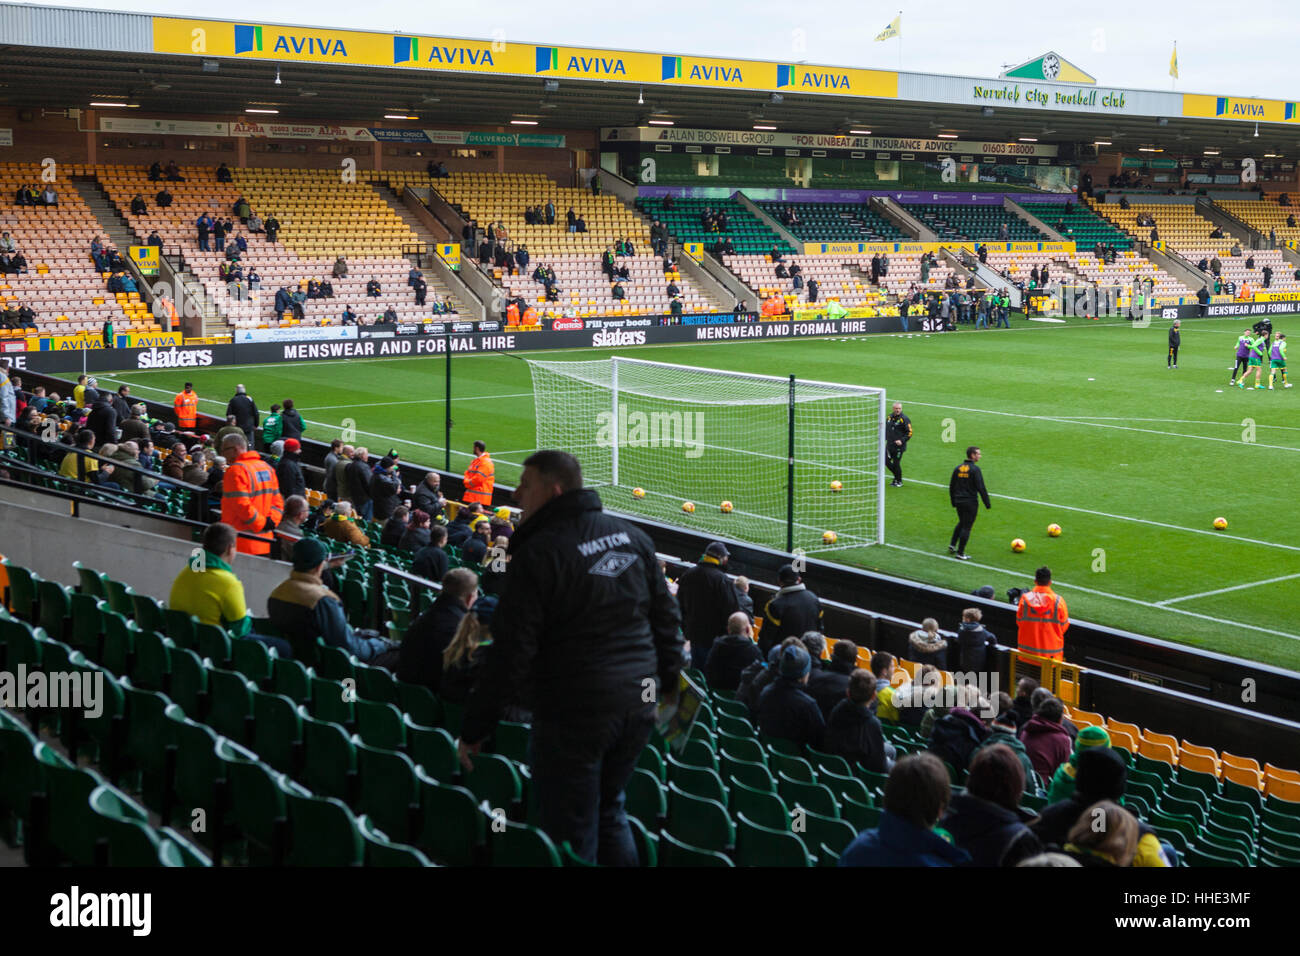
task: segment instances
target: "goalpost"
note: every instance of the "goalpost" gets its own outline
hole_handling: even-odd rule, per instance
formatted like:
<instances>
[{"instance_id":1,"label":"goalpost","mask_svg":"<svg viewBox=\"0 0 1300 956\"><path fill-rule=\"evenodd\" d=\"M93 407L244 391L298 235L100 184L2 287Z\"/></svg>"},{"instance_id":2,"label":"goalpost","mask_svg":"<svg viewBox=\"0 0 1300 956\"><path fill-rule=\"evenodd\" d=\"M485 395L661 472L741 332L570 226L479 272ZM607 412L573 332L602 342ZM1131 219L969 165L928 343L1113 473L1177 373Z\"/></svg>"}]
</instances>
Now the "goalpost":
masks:
<instances>
[{"instance_id":1,"label":"goalpost","mask_svg":"<svg viewBox=\"0 0 1300 956\"><path fill-rule=\"evenodd\" d=\"M570 362L529 359L536 405L537 447L566 450L579 458L587 486L606 490L601 496L607 508L790 552L844 549L884 543L884 458L886 398L884 389L684 366L620 357Z\"/></svg>"}]
</instances>

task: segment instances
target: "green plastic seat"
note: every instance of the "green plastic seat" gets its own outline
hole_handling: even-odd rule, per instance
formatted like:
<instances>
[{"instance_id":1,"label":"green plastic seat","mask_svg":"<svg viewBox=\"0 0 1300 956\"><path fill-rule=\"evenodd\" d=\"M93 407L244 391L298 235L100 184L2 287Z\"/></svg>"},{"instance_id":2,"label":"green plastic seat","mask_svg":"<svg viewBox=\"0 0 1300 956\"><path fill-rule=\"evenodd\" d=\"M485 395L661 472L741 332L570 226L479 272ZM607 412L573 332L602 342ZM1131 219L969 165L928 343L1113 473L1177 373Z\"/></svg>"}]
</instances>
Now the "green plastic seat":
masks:
<instances>
[{"instance_id":1,"label":"green plastic seat","mask_svg":"<svg viewBox=\"0 0 1300 956\"><path fill-rule=\"evenodd\" d=\"M317 719L335 723L350 731L355 726L355 696L351 688L335 679L316 676L311 679L311 698L308 706L312 716Z\"/></svg>"},{"instance_id":2,"label":"green plastic seat","mask_svg":"<svg viewBox=\"0 0 1300 956\"><path fill-rule=\"evenodd\" d=\"M196 648L200 656L211 661L216 667L228 669L232 659L232 642L224 629L219 626L201 623L196 623L195 628Z\"/></svg>"},{"instance_id":3,"label":"green plastic seat","mask_svg":"<svg viewBox=\"0 0 1300 956\"><path fill-rule=\"evenodd\" d=\"M140 630L163 633L165 626L164 609L158 602L148 595L140 594L128 588L128 595L131 605L131 612L115 612L133 618Z\"/></svg>"},{"instance_id":4,"label":"green plastic seat","mask_svg":"<svg viewBox=\"0 0 1300 956\"><path fill-rule=\"evenodd\" d=\"M732 798L731 811L735 814L743 813L755 822L773 829L789 828L792 819L790 811L784 800L774 790L762 790L750 787L733 777L731 781L731 790Z\"/></svg>"},{"instance_id":5,"label":"green plastic seat","mask_svg":"<svg viewBox=\"0 0 1300 956\"><path fill-rule=\"evenodd\" d=\"M198 620L194 615L175 609L168 608L164 612L164 633L177 646L198 651L198 640L197 636Z\"/></svg>"},{"instance_id":6,"label":"green plastic seat","mask_svg":"<svg viewBox=\"0 0 1300 956\"><path fill-rule=\"evenodd\" d=\"M782 798L792 807L798 807L834 818L839 818L838 802L829 787L819 783L808 783L791 778L782 771L778 776L778 791Z\"/></svg>"},{"instance_id":7,"label":"green plastic seat","mask_svg":"<svg viewBox=\"0 0 1300 956\"><path fill-rule=\"evenodd\" d=\"M725 751L735 758L767 765L767 753L760 742L755 737L737 736L720 729L717 734L717 742L719 751Z\"/></svg>"},{"instance_id":8,"label":"green plastic seat","mask_svg":"<svg viewBox=\"0 0 1300 956\"><path fill-rule=\"evenodd\" d=\"M873 805L866 805L846 794L840 802L841 816L860 832L876 827L879 822L881 810Z\"/></svg>"},{"instance_id":9,"label":"green plastic seat","mask_svg":"<svg viewBox=\"0 0 1300 956\"><path fill-rule=\"evenodd\" d=\"M273 669L271 685L272 692L288 697L298 705L310 703L312 695L312 680L314 673L311 669L297 660L277 658L273 662Z\"/></svg>"},{"instance_id":10,"label":"green plastic seat","mask_svg":"<svg viewBox=\"0 0 1300 956\"><path fill-rule=\"evenodd\" d=\"M729 752L725 750L720 754L721 771L722 777L738 780L753 788L772 792L776 792L776 781L766 764L733 758Z\"/></svg>"},{"instance_id":11,"label":"green plastic seat","mask_svg":"<svg viewBox=\"0 0 1300 956\"><path fill-rule=\"evenodd\" d=\"M530 755L531 725L517 722L500 721L493 732L492 751L519 763L528 763Z\"/></svg>"},{"instance_id":12,"label":"green plastic seat","mask_svg":"<svg viewBox=\"0 0 1300 956\"><path fill-rule=\"evenodd\" d=\"M662 755L652 746L646 746L638 756L637 767L649 770L662 782L666 783L668 779L667 768Z\"/></svg>"},{"instance_id":13,"label":"green plastic seat","mask_svg":"<svg viewBox=\"0 0 1300 956\"><path fill-rule=\"evenodd\" d=\"M354 667L357 684L357 695L362 700L400 704L400 695L395 677L386 668L358 663Z\"/></svg>"},{"instance_id":14,"label":"green plastic seat","mask_svg":"<svg viewBox=\"0 0 1300 956\"><path fill-rule=\"evenodd\" d=\"M167 687L171 670L171 651L175 646L171 640L158 633L141 631L135 635L135 653L130 677L133 683L143 688L155 690L162 690Z\"/></svg>"},{"instance_id":15,"label":"green plastic seat","mask_svg":"<svg viewBox=\"0 0 1300 956\"><path fill-rule=\"evenodd\" d=\"M482 752L473 756L473 769L464 774L464 785L480 802L485 800L492 811L502 810L509 818L522 801L522 784L519 774L510 760L499 755Z\"/></svg>"},{"instance_id":16,"label":"green plastic seat","mask_svg":"<svg viewBox=\"0 0 1300 956\"><path fill-rule=\"evenodd\" d=\"M73 566L78 575L79 589L81 593L95 598L106 599L107 593L104 582L106 576L87 567L79 561L74 561Z\"/></svg>"},{"instance_id":17,"label":"green plastic seat","mask_svg":"<svg viewBox=\"0 0 1300 956\"><path fill-rule=\"evenodd\" d=\"M252 697L253 731L250 746L260 759L278 772L292 774L297 768L302 746L302 722L298 707L288 696L254 690Z\"/></svg>"},{"instance_id":18,"label":"green plastic seat","mask_svg":"<svg viewBox=\"0 0 1300 956\"><path fill-rule=\"evenodd\" d=\"M639 865L643 867L656 867L658 863L658 839L656 835L651 833L641 821L633 816L628 816L628 822L638 854Z\"/></svg>"},{"instance_id":19,"label":"green plastic seat","mask_svg":"<svg viewBox=\"0 0 1300 956\"><path fill-rule=\"evenodd\" d=\"M696 767L680 762L670 754L666 760L670 782L675 783L683 790L697 797L715 800L726 807L728 803L727 789L717 771L710 768Z\"/></svg>"},{"instance_id":20,"label":"green plastic seat","mask_svg":"<svg viewBox=\"0 0 1300 956\"><path fill-rule=\"evenodd\" d=\"M416 772L420 802L420 828L415 841L416 845L438 863L451 866L468 866L476 862L485 844L487 818L478 806L478 801L472 793L464 788L435 781L417 767Z\"/></svg>"},{"instance_id":21,"label":"green plastic seat","mask_svg":"<svg viewBox=\"0 0 1300 956\"><path fill-rule=\"evenodd\" d=\"M843 819L829 817L806 810L801 819L794 820L792 831L803 837L805 846L818 848L818 856L821 857L820 849L823 845L834 854L836 860L843 851L856 837L858 832L851 823ZM822 864L827 866L827 860L821 859Z\"/></svg>"},{"instance_id":22,"label":"green plastic seat","mask_svg":"<svg viewBox=\"0 0 1300 956\"><path fill-rule=\"evenodd\" d=\"M371 700L360 699L355 702L356 724L356 732L358 737L369 746L390 750L404 750L407 742L406 723L402 713L395 704Z\"/></svg>"},{"instance_id":23,"label":"green plastic seat","mask_svg":"<svg viewBox=\"0 0 1300 956\"><path fill-rule=\"evenodd\" d=\"M9 561L4 562L9 580L9 605L14 615L29 623L36 623L37 589L40 577L26 568Z\"/></svg>"},{"instance_id":24,"label":"green plastic seat","mask_svg":"<svg viewBox=\"0 0 1300 956\"><path fill-rule=\"evenodd\" d=\"M727 850L734 845L735 832L725 806L714 800L698 797L683 790L674 782L668 785L669 805L667 829L680 839L691 845L710 850Z\"/></svg>"},{"instance_id":25,"label":"green plastic seat","mask_svg":"<svg viewBox=\"0 0 1300 956\"><path fill-rule=\"evenodd\" d=\"M807 867L816 865L816 860L808 853L802 838L788 830L779 830L759 825L748 819L744 813L738 813L736 817L736 863L742 867L760 866L765 867Z\"/></svg>"},{"instance_id":26,"label":"green plastic seat","mask_svg":"<svg viewBox=\"0 0 1300 956\"><path fill-rule=\"evenodd\" d=\"M664 867L731 867L735 865L729 857L722 853L691 846L681 841L666 830L659 833L659 866Z\"/></svg>"},{"instance_id":27,"label":"green plastic seat","mask_svg":"<svg viewBox=\"0 0 1300 956\"><path fill-rule=\"evenodd\" d=\"M131 615L135 609L128 588L124 583L105 576L104 582L106 594L106 599L110 608L117 613L125 615Z\"/></svg>"},{"instance_id":28,"label":"green plastic seat","mask_svg":"<svg viewBox=\"0 0 1300 956\"><path fill-rule=\"evenodd\" d=\"M101 642L105 624L103 617L108 610L106 602L92 595L73 592L70 597L71 626L68 633L70 645L81 651L94 660L101 659Z\"/></svg>"},{"instance_id":29,"label":"green plastic seat","mask_svg":"<svg viewBox=\"0 0 1300 956\"><path fill-rule=\"evenodd\" d=\"M58 582L51 580L41 580L37 586L38 611L39 616L36 622L42 628L55 640L63 641L69 635L71 628L71 591Z\"/></svg>"},{"instance_id":30,"label":"green plastic seat","mask_svg":"<svg viewBox=\"0 0 1300 956\"><path fill-rule=\"evenodd\" d=\"M348 652L340 648L332 647L323 644L318 647L317 656L317 661L313 664L313 668L319 677L333 681L355 680L356 661Z\"/></svg>"},{"instance_id":31,"label":"green plastic seat","mask_svg":"<svg viewBox=\"0 0 1300 956\"><path fill-rule=\"evenodd\" d=\"M441 782L450 782L460 774L460 768L455 739L442 727L427 727L408 723L406 728L407 740L407 753L417 765L422 767L429 776Z\"/></svg>"},{"instance_id":32,"label":"green plastic seat","mask_svg":"<svg viewBox=\"0 0 1300 956\"><path fill-rule=\"evenodd\" d=\"M304 760L301 781L312 793L345 798L349 797L356 770L356 753L348 734L340 725L310 717L300 710L303 727Z\"/></svg>"},{"instance_id":33,"label":"green plastic seat","mask_svg":"<svg viewBox=\"0 0 1300 956\"><path fill-rule=\"evenodd\" d=\"M785 774L790 779L811 784L816 781L816 776L810 763L805 759L769 748L769 766L774 775Z\"/></svg>"},{"instance_id":34,"label":"green plastic seat","mask_svg":"<svg viewBox=\"0 0 1300 956\"><path fill-rule=\"evenodd\" d=\"M287 775L262 762L234 762L228 767L232 825L246 843L249 864L281 866L288 851L288 820L286 796L293 786Z\"/></svg>"},{"instance_id":35,"label":"green plastic seat","mask_svg":"<svg viewBox=\"0 0 1300 956\"><path fill-rule=\"evenodd\" d=\"M174 648L171 653L171 675L167 690L173 701L185 711L186 715L196 720L203 720L206 715L208 699L208 670L196 652L185 648Z\"/></svg>"},{"instance_id":36,"label":"green plastic seat","mask_svg":"<svg viewBox=\"0 0 1300 956\"><path fill-rule=\"evenodd\" d=\"M260 687L270 686L273 677L275 660L278 656L277 651L258 640L244 638L231 641L231 659L230 668L256 683Z\"/></svg>"},{"instance_id":37,"label":"green plastic seat","mask_svg":"<svg viewBox=\"0 0 1300 956\"><path fill-rule=\"evenodd\" d=\"M397 681L398 704L414 723L427 727L441 727L443 716L440 702L430 689L424 686Z\"/></svg>"},{"instance_id":38,"label":"green plastic seat","mask_svg":"<svg viewBox=\"0 0 1300 956\"><path fill-rule=\"evenodd\" d=\"M492 866L497 867L559 867L563 864L558 850L548 836L539 829L526 824L507 822L501 832L491 832L489 840Z\"/></svg>"},{"instance_id":39,"label":"green plastic seat","mask_svg":"<svg viewBox=\"0 0 1300 956\"><path fill-rule=\"evenodd\" d=\"M287 862L290 866L330 867L362 865L364 858L364 842L354 817L346 805L337 798L311 796L290 790L286 795L290 834Z\"/></svg>"},{"instance_id":40,"label":"green plastic seat","mask_svg":"<svg viewBox=\"0 0 1300 956\"><path fill-rule=\"evenodd\" d=\"M253 726L253 695L257 690L256 684L236 672L213 667L208 669L209 706L205 721L219 733L243 745L251 739Z\"/></svg>"},{"instance_id":41,"label":"green plastic seat","mask_svg":"<svg viewBox=\"0 0 1300 956\"><path fill-rule=\"evenodd\" d=\"M417 848L390 840L385 833L377 829L368 816L363 815L357 819L357 829L365 844L365 862L366 866L385 867L427 867L435 865Z\"/></svg>"},{"instance_id":42,"label":"green plastic seat","mask_svg":"<svg viewBox=\"0 0 1300 956\"><path fill-rule=\"evenodd\" d=\"M415 765L405 753L370 746L354 740L357 757L359 792L356 805L358 812L368 815L381 829L398 843L406 843L414 834L414 821L419 805Z\"/></svg>"},{"instance_id":43,"label":"green plastic seat","mask_svg":"<svg viewBox=\"0 0 1300 956\"><path fill-rule=\"evenodd\" d=\"M657 828L659 824L667 815L667 797L665 789L653 773L643 768L636 768L630 776L625 788L625 811L631 816L636 818L650 828Z\"/></svg>"}]
</instances>

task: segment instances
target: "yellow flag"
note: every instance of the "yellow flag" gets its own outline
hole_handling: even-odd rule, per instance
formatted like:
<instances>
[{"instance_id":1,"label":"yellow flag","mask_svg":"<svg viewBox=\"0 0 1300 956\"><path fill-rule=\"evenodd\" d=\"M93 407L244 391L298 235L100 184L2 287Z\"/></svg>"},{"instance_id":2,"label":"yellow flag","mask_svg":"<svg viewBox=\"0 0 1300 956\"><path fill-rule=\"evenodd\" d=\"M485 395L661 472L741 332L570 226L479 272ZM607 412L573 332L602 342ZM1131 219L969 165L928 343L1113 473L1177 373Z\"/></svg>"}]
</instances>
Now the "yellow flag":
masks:
<instances>
[{"instance_id":1,"label":"yellow flag","mask_svg":"<svg viewBox=\"0 0 1300 956\"><path fill-rule=\"evenodd\" d=\"M886 40L900 35L901 27L901 13L874 39L878 42Z\"/></svg>"},{"instance_id":2,"label":"yellow flag","mask_svg":"<svg viewBox=\"0 0 1300 956\"><path fill-rule=\"evenodd\" d=\"M1169 72L1171 77L1176 78L1180 77L1179 76L1176 42L1171 57Z\"/></svg>"}]
</instances>

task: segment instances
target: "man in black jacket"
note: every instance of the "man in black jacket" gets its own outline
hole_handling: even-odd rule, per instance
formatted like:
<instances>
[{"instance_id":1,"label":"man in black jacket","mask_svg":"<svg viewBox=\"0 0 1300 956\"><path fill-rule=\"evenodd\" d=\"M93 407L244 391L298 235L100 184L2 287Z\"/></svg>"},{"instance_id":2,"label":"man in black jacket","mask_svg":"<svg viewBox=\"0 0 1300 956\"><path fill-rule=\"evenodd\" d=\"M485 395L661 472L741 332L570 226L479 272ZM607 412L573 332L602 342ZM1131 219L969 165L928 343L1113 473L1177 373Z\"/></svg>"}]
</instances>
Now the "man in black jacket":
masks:
<instances>
[{"instance_id":1,"label":"man in black jacket","mask_svg":"<svg viewBox=\"0 0 1300 956\"><path fill-rule=\"evenodd\" d=\"M368 449L361 447L355 449L352 461L346 467L345 472L346 484L350 499L358 516L370 520L373 516L373 503L370 493L372 471L368 461Z\"/></svg>"},{"instance_id":2,"label":"man in black jacket","mask_svg":"<svg viewBox=\"0 0 1300 956\"><path fill-rule=\"evenodd\" d=\"M235 394L228 403L226 411L227 416L235 416L237 426L244 432L250 448L253 447L254 432L260 423L260 416L255 401L248 397L244 384L237 384Z\"/></svg>"},{"instance_id":3,"label":"man in black jacket","mask_svg":"<svg viewBox=\"0 0 1300 956\"><path fill-rule=\"evenodd\" d=\"M760 633L760 648L765 655L770 648L789 636L799 636L808 631L821 631L822 612L817 596L806 588L792 565L786 564L779 569L778 580L780 588L763 609L765 622Z\"/></svg>"},{"instance_id":4,"label":"man in black jacket","mask_svg":"<svg viewBox=\"0 0 1300 956\"><path fill-rule=\"evenodd\" d=\"M707 546L704 554L696 565L682 574L678 582L677 600L681 610L684 635L690 646L692 664L696 668L704 670L714 639L727 630L729 617L739 609L739 601L734 586L724 570L729 558L729 552L722 542L714 541Z\"/></svg>"},{"instance_id":5,"label":"man in black jacket","mask_svg":"<svg viewBox=\"0 0 1300 956\"><path fill-rule=\"evenodd\" d=\"M891 486L902 487L901 458L912 435L912 428L910 420L903 412L901 402L894 402L886 424L886 452L885 465L894 476Z\"/></svg>"},{"instance_id":6,"label":"man in black jacket","mask_svg":"<svg viewBox=\"0 0 1300 956\"><path fill-rule=\"evenodd\" d=\"M416 488L413 495L412 508L427 512L435 521L442 516L445 506L445 500L440 491L440 475L434 471L429 471L422 482Z\"/></svg>"},{"instance_id":7,"label":"man in black jacket","mask_svg":"<svg viewBox=\"0 0 1300 956\"><path fill-rule=\"evenodd\" d=\"M830 660L823 663L821 667L813 670L805 691L814 698L821 710L824 718L829 719L831 713L838 704L845 699L851 675L857 668L857 647L852 641L840 640L833 647ZM808 635L804 635L804 642L808 644Z\"/></svg>"},{"instance_id":8,"label":"man in black jacket","mask_svg":"<svg viewBox=\"0 0 1300 956\"><path fill-rule=\"evenodd\" d=\"M959 665L957 669L964 673L984 673L996 662L996 637L982 626L982 611L978 608L969 608L964 610L956 641L959 655Z\"/></svg>"},{"instance_id":9,"label":"man in black jacket","mask_svg":"<svg viewBox=\"0 0 1300 956\"><path fill-rule=\"evenodd\" d=\"M111 395L107 391L97 393L97 398L86 420L86 425L95 435L95 448L116 441L116 433L118 425L118 418L111 402Z\"/></svg>"},{"instance_id":10,"label":"man in black jacket","mask_svg":"<svg viewBox=\"0 0 1300 956\"><path fill-rule=\"evenodd\" d=\"M736 611L727 618L726 633L714 640L704 670L709 687L716 690L735 692L740 684L742 671L750 665L762 661L762 655L752 637L752 625L744 611Z\"/></svg>"},{"instance_id":11,"label":"man in black jacket","mask_svg":"<svg viewBox=\"0 0 1300 956\"><path fill-rule=\"evenodd\" d=\"M1175 319L1170 328L1168 334L1168 343L1167 368L1172 369L1177 369L1177 364L1178 352L1181 340L1180 331L1180 324L1179 320Z\"/></svg>"},{"instance_id":12,"label":"man in black jacket","mask_svg":"<svg viewBox=\"0 0 1300 956\"><path fill-rule=\"evenodd\" d=\"M306 496L306 486L300 463L301 443L296 439L284 439L284 454L276 466L276 473L282 496L286 498L292 495Z\"/></svg>"},{"instance_id":13,"label":"man in black jacket","mask_svg":"<svg viewBox=\"0 0 1300 956\"><path fill-rule=\"evenodd\" d=\"M533 692L532 771L541 826L556 843L568 840L579 858L605 865L636 866L638 856L624 810L624 788L656 723L656 700L675 701L683 657L677 605L669 592L650 538L635 526L604 513L597 493L583 489L580 463L567 452L543 450L527 458L515 495L524 515L510 542L510 560L504 594L494 617L492 645L464 714L459 751L467 770L494 727L505 704L517 698L525 680Z\"/></svg>"},{"instance_id":14,"label":"man in black jacket","mask_svg":"<svg viewBox=\"0 0 1300 956\"><path fill-rule=\"evenodd\" d=\"M399 646L399 658L396 671L399 681L427 686L436 693L441 679L443 654L457 630L463 617L474 604L478 596L478 576L467 568L458 568L448 572L442 579L442 590L435 602L411 624Z\"/></svg>"},{"instance_id":15,"label":"man in black jacket","mask_svg":"<svg viewBox=\"0 0 1300 956\"><path fill-rule=\"evenodd\" d=\"M435 523L431 528L429 543L415 551L410 573L428 580L441 580L448 572L449 558L445 548L448 536L446 527Z\"/></svg>"},{"instance_id":16,"label":"man in black jacket","mask_svg":"<svg viewBox=\"0 0 1300 956\"><path fill-rule=\"evenodd\" d=\"M804 646L792 644L781 649L777 662L777 678L760 695L756 714L760 731L766 737L787 740L801 746L821 747L825 729L824 718L816 702L805 692L813 661Z\"/></svg>"},{"instance_id":17,"label":"man in black jacket","mask_svg":"<svg viewBox=\"0 0 1300 956\"><path fill-rule=\"evenodd\" d=\"M979 503L981 498L987 510L992 507L984 484L981 471L977 464L983 454L978 446L972 446L967 449L965 461L955 469L950 479L950 501L958 515L958 523L950 539L949 552L962 560L968 560L965 550L974 523L978 514Z\"/></svg>"},{"instance_id":18,"label":"man in black jacket","mask_svg":"<svg viewBox=\"0 0 1300 956\"><path fill-rule=\"evenodd\" d=\"M857 763L867 770L878 773L887 773L890 765L882 728L877 717L871 712L870 705L876 694L875 677L867 670L857 669L850 675L845 698L834 707L828 719L824 737L823 750Z\"/></svg>"}]
</instances>

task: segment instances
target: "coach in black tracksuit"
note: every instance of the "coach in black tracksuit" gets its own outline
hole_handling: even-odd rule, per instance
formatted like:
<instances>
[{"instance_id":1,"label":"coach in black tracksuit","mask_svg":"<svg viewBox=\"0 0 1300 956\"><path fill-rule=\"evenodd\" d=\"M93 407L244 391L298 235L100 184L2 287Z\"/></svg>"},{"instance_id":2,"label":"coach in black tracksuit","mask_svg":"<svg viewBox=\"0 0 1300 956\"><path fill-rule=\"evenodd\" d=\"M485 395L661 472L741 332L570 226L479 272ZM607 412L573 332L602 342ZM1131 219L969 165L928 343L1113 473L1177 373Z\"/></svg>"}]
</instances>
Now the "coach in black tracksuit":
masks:
<instances>
[{"instance_id":1,"label":"coach in black tracksuit","mask_svg":"<svg viewBox=\"0 0 1300 956\"><path fill-rule=\"evenodd\" d=\"M582 489L581 467L573 456L559 451L539 451L527 459L515 494L523 510L522 522L509 540L510 559L503 592L492 623L493 642L484 662L480 681L466 704L460 743L461 763L468 763L492 731L506 703L517 698L526 682L531 692L533 719L531 768L541 827L557 845L567 839L579 857L605 865L637 866L638 854L624 810L624 788L654 728L657 701L676 695L683 657L678 608L669 591L650 537L630 523L604 513L597 492Z\"/></svg>"},{"instance_id":2,"label":"coach in black tracksuit","mask_svg":"<svg viewBox=\"0 0 1300 956\"><path fill-rule=\"evenodd\" d=\"M1167 367L1177 368L1178 351L1180 343L1179 319L1174 321L1168 332L1168 341L1169 349L1167 359Z\"/></svg>"},{"instance_id":3,"label":"coach in black tracksuit","mask_svg":"<svg viewBox=\"0 0 1300 956\"><path fill-rule=\"evenodd\" d=\"M894 477L891 485L898 487L902 485L901 459L912 434L911 420L902 412L902 403L895 402L886 424L886 445L885 464Z\"/></svg>"},{"instance_id":4,"label":"coach in black tracksuit","mask_svg":"<svg viewBox=\"0 0 1300 956\"><path fill-rule=\"evenodd\" d=\"M950 539L949 552L962 560L968 560L965 550L974 523L978 514L979 500L983 500L986 509L992 508L983 480L981 471L977 464L983 454L977 445L967 448L967 459L955 469L950 479L950 500L958 515L958 523Z\"/></svg>"}]
</instances>

